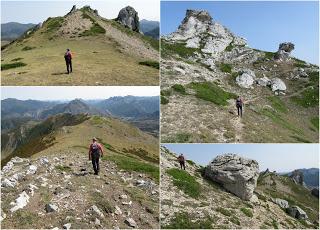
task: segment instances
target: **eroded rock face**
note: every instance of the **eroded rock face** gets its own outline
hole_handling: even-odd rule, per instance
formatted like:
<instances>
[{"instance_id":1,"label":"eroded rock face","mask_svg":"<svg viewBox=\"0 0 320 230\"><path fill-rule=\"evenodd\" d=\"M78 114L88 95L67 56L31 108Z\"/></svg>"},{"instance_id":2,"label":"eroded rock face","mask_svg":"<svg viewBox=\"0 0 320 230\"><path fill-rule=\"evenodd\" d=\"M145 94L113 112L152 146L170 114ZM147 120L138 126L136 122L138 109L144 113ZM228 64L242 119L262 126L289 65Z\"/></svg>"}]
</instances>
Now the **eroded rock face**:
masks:
<instances>
[{"instance_id":1,"label":"eroded rock face","mask_svg":"<svg viewBox=\"0 0 320 230\"><path fill-rule=\"evenodd\" d=\"M281 43L279 46L279 48L277 52L274 57L276 60L283 61L289 60L290 58L291 51L294 50L294 44L290 42L284 42L286 43Z\"/></svg>"},{"instance_id":2,"label":"eroded rock face","mask_svg":"<svg viewBox=\"0 0 320 230\"><path fill-rule=\"evenodd\" d=\"M297 219L302 220L308 219L308 217L306 213L301 208L297 206L293 206L289 208L288 207L287 211L289 215Z\"/></svg>"},{"instance_id":3,"label":"eroded rock face","mask_svg":"<svg viewBox=\"0 0 320 230\"><path fill-rule=\"evenodd\" d=\"M227 190L232 193L244 200L250 200L253 195L253 192L257 184L257 180L259 175L259 166L257 161L241 157L235 154L225 154L216 157L205 169L205 175L207 178L219 183Z\"/></svg>"},{"instance_id":4,"label":"eroded rock face","mask_svg":"<svg viewBox=\"0 0 320 230\"><path fill-rule=\"evenodd\" d=\"M275 78L271 80L271 88L273 92L278 91L286 91L287 88L286 87L285 83L279 78Z\"/></svg>"},{"instance_id":5,"label":"eroded rock face","mask_svg":"<svg viewBox=\"0 0 320 230\"><path fill-rule=\"evenodd\" d=\"M125 7L126 8L121 9L116 20L117 21L121 24L129 28L134 31L139 32L140 29L139 24L139 19L138 14L133 7L129 6Z\"/></svg>"},{"instance_id":6,"label":"eroded rock face","mask_svg":"<svg viewBox=\"0 0 320 230\"><path fill-rule=\"evenodd\" d=\"M249 88L253 85L254 81L254 80L256 77L254 72L250 70L247 70L245 71L240 75L236 78L236 82L240 87L245 88Z\"/></svg>"},{"instance_id":7,"label":"eroded rock face","mask_svg":"<svg viewBox=\"0 0 320 230\"><path fill-rule=\"evenodd\" d=\"M276 199L272 199L272 202L278 205L282 208L284 209L289 208L289 206L288 201L278 198L274 198Z\"/></svg>"}]
</instances>

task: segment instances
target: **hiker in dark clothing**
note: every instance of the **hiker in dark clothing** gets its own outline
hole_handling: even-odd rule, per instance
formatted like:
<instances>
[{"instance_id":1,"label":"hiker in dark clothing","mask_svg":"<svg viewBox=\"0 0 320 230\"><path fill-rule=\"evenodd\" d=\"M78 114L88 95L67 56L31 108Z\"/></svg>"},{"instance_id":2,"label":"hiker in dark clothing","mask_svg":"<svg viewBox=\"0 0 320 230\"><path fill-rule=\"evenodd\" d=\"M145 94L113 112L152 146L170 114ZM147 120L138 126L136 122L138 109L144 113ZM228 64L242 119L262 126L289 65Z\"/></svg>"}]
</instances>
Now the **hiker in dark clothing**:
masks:
<instances>
[{"instance_id":1,"label":"hiker in dark clothing","mask_svg":"<svg viewBox=\"0 0 320 230\"><path fill-rule=\"evenodd\" d=\"M185 158L183 154L181 154L177 157L177 161L178 160L180 164L180 168L185 170Z\"/></svg>"},{"instance_id":2,"label":"hiker in dark clothing","mask_svg":"<svg viewBox=\"0 0 320 230\"><path fill-rule=\"evenodd\" d=\"M89 148L89 160L93 161L92 162L93 168L95 172L95 173L93 174L98 175L99 171L99 163L100 155L102 158L103 154L103 151L102 146L98 143L96 138L93 138L92 143Z\"/></svg>"},{"instance_id":3,"label":"hiker in dark clothing","mask_svg":"<svg viewBox=\"0 0 320 230\"><path fill-rule=\"evenodd\" d=\"M238 113L238 116L242 117L242 113L243 101L240 97L239 95L236 100L236 105Z\"/></svg>"},{"instance_id":4,"label":"hiker in dark clothing","mask_svg":"<svg viewBox=\"0 0 320 230\"><path fill-rule=\"evenodd\" d=\"M67 68L67 72L68 74L72 72L72 54L70 50L71 49L67 49L65 54L64 56L66 63Z\"/></svg>"}]
</instances>

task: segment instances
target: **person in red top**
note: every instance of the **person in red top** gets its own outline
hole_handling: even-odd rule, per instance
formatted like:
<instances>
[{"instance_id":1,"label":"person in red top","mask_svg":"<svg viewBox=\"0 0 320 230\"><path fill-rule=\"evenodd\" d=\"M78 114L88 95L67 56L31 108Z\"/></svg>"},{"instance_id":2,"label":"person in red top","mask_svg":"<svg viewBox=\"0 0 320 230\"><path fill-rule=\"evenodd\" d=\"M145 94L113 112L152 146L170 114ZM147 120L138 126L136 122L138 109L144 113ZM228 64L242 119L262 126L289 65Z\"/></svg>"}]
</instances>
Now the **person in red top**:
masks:
<instances>
[{"instance_id":1,"label":"person in red top","mask_svg":"<svg viewBox=\"0 0 320 230\"><path fill-rule=\"evenodd\" d=\"M67 68L67 72L68 74L72 72L72 54L70 50L71 49L67 49L65 54L64 56L66 63Z\"/></svg>"},{"instance_id":2,"label":"person in red top","mask_svg":"<svg viewBox=\"0 0 320 230\"><path fill-rule=\"evenodd\" d=\"M186 160L183 154L181 154L177 157L177 161L178 160L180 164L180 168L185 170L185 160Z\"/></svg>"},{"instance_id":3,"label":"person in red top","mask_svg":"<svg viewBox=\"0 0 320 230\"><path fill-rule=\"evenodd\" d=\"M93 168L95 173L93 174L98 175L100 167L99 168L99 163L100 155L102 158L103 154L103 150L101 144L98 143L96 138L94 137L92 140L92 144L90 144L89 151L89 160L93 161L92 162Z\"/></svg>"}]
</instances>

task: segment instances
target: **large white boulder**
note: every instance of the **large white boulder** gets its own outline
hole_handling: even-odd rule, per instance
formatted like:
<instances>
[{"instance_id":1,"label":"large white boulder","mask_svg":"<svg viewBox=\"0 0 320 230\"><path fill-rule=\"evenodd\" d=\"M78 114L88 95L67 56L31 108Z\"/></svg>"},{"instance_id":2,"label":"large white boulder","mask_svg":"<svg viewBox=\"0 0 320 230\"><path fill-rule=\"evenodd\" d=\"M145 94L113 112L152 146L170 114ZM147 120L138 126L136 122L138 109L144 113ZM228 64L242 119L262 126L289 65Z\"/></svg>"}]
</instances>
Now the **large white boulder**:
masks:
<instances>
[{"instance_id":1,"label":"large white boulder","mask_svg":"<svg viewBox=\"0 0 320 230\"><path fill-rule=\"evenodd\" d=\"M275 78L271 80L271 88L273 92L278 91L285 91L287 89L285 83L279 78Z\"/></svg>"},{"instance_id":2,"label":"large white boulder","mask_svg":"<svg viewBox=\"0 0 320 230\"><path fill-rule=\"evenodd\" d=\"M225 155L220 155L213 159L205 169L205 176L213 181L220 183L225 189L239 197L244 200L249 200L253 197L253 192L257 184L257 180L259 175L259 166L257 161L241 157L235 154L223 154Z\"/></svg>"},{"instance_id":3,"label":"large white boulder","mask_svg":"<svg viewBox=\"0 0 320 230\"><path fill-rule=\"evenodd\" d=\"M23 191L16 200L17 201L13 202L13 207L9 210L12 212L14 212L25 207L29 202L29 198L30 198L26 192L24 191Z\"/></svg>"}]
</instances>

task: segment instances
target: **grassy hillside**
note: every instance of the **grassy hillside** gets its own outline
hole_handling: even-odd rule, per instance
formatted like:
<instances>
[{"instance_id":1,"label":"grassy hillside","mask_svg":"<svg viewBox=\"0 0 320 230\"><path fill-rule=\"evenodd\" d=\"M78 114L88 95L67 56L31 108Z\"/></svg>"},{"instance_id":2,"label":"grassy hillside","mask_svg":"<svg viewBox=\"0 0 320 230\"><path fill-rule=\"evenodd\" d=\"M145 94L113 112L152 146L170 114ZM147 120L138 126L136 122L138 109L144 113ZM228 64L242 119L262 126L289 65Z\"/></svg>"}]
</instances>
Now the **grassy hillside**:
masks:
<instances>
[{"instance_id":1,"label":"grassy hillside","mask_svg":"<svg viewBox=\"0 0 320 230\"><path fill-rule=\"evenodd\" d=\"M2 72L2 85L158 85L158 69L138 63L142 62L151 61L158 62L158 52L154 47L158 46L156 41L138 33L132 32L128 33L126 28L111 20L104 19L93 13L88 8L84 8L64 17L49 18L43 23L42 27L37 30L31 31L15 42L5 47L2 53L2 64L1 68ZM73 52L73 73L67 76L65 63L63 55L68 47Z\"/></svg>"}]
</instances>

